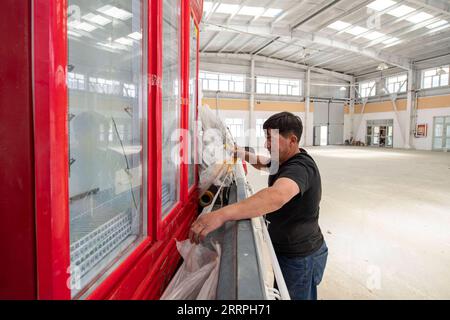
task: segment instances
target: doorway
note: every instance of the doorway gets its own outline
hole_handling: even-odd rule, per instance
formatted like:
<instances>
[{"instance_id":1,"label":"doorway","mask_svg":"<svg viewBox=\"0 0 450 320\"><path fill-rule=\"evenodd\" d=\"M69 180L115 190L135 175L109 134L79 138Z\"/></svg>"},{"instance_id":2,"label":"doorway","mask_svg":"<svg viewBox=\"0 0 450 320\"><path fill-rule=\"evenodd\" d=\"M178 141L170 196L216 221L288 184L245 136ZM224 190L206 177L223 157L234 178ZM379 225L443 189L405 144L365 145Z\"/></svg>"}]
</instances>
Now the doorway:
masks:
<instances>
[{"instance_id":1,"label":"doorway","mask_svg":"<svg viewBox=\"0 0 450 320\"><path fill-rule=\"evenodd\" d=\"M367 121L366 142L367 146L382 147L386 147L393 148L393 122L392 118L387 120L371 120Z\"/></svg>"},{"instance_id":2,"label":"doorway","mask_svg":"<svg viewBox=\"0 0 450 320\"><path fill-rule=\"evenodd\" d=\"M440 150L447 151L450 147L450 116L443 116L434 118L433 139L433 150Z\"/></svg>"},{"instance_id":3,"label":"doorway","mask_svg":"<svg viewBox=\"0 0 450 320\"><path fill-rule=\"evenodd\" d=\"M315 126L314 129L314 146L324 146L328 145L328 126L324 125L320 126Z\"/></svg>"}]
</instances>

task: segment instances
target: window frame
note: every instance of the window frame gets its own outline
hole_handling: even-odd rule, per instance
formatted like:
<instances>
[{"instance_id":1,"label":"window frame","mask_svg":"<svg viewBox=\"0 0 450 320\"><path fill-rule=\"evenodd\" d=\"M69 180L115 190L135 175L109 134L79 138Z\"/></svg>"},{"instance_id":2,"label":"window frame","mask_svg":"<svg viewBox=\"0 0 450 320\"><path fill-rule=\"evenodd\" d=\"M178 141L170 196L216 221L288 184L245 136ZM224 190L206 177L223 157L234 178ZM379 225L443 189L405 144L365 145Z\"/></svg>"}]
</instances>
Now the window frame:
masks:
<instances>
[{"instance_id":1,"label":"window frame","mask_svg":"<svg viewBox=\"0 0 450 320\"><path fill-rule=\"evenodd\" d=\"M372 97L376 96L377 88L376 81L374 80L370 80L366 81L360 82L358 86L359 90L358 95L359 93L360 98L364 98L363 99ZM367 95L363 95L362 93L363 89L366 94L368 88L369 91ZM367 85L366 84L369 86L362 88L363 85ZM373 94L372 92L373 90Z\"/></svg>"},{"instance_id":2,"label":"window frame","mask_svg":"<svg viewBox=\"0 0 450 320\"><path fill-rule=\"evenodd\" d=\"M403 73L394 75L385 78L385 85L386 89L390 92L387 93L390 94L405 93L407 90L408 78L408 74L406 73ZM390 85L394 84L394 90L393 92L389 91L389 84ZM401 77L406 77L405 81L401 81L397 80ZM395 89L398 85L400 88L399 90L395 90ZM395 79L396 81L389 82L392 80Z\"/></svg>"},{"instance_id":3,"label":"window frame","mask_svg":"<svg viewBox=\"0 0 450 320\"><path fill-rule=\"evenodd\" d=\"M198 74L198 80L200 84L201 82L202 91L208 91L213 92L217 91L233 93L245 93L246 79L245 74L215 72L204 70L200 70ZM222 90L220 87L222 82L227 82L227 90ZM242 91L236 89L238 83L242 83ZM218 84L217 85L210 89L211 85L210 82ZM236 76L242 78L242 81L235 80ZM208 88L204 89L204 83L207 82ZM229 89L233 86L233 90ZM230 79L224 79L228 77Z\"/></svg>"},{"instance_id":4,"label":"window frame","mask_svg":"<svg viewBox=\"0 0 450 320\"><path fill-rule=\"evenodd\" d=\"M443 65L441 66L435 67L422 70L421 75L421 88L426 90L431 89L441 88L450 86L450 75L449 73L450 69L450 65ZM442 83L441 85L443 75L437 75L437 70L441 68L446 69L447 69L447 83L442 85ZM433 81L435 77L438 77L439 81L439 85L435 86L433 85ZM425 87L425 83L427 77L431 79L430 85L429 87ZM430 71L434 71L435 74L430 76L426 76L425 74Z\"/></svg>"},{"instance_id":5,"label":"window frame","mask_svg":"<svg viewBox=\"0 0 450 320\"><path fill-rule=\"evenodd\" d=\"M195 14L192 9L189 16L189 38L188 47L186 50L187 54L188 68L187 74L188 74L190 80L190 56L191 50L190 46L191 42L190 40L191 34L191 27L193 22L196 34L196 48L195 52L196 56L195 85L195 93L194 91L195 101L196 105L192 106L189 97L189 87L188 90L188 99L189 105L186 129L190 129L189 125L194 125L194 135L190 137L191 141L187 141L187 143L193 142L193 150L190 152L194 152L194 182L193 185L189 185L189 176L187 178L187 190L188 188L187 196L188 200L195 192L198 184L198 167L196 164L198 160L198 156L197 152L198 148L197 133L197 129L196 125L198 118L198 107L199 103L198 99L199 85L199 48L200 44L199 37L199 26L195 18ZM194 123L189 122L189 112L192 107L195 107L194 119ZM187 175L189 175L188 171Z\"/></svg>"},{"instance_id":6,"label":"window frame","mask_svg":"<svg viewBox=\"0 0 450 320\"><path fill-rule=\"evenodd\" d=\"M303 83L302 79L289 78L285 78L266 76L256 76L256 94L259 95L285 96L288 97L301 97L303 93L302 90ZM281 86L286 86L285 90L286 94L280 94ZM298 94L294 94L297 87L298 89ZM261 92L260 88L264 88L263 92ZM297 86L298 81L298 88Z\"/></svg>"}]
</instances>

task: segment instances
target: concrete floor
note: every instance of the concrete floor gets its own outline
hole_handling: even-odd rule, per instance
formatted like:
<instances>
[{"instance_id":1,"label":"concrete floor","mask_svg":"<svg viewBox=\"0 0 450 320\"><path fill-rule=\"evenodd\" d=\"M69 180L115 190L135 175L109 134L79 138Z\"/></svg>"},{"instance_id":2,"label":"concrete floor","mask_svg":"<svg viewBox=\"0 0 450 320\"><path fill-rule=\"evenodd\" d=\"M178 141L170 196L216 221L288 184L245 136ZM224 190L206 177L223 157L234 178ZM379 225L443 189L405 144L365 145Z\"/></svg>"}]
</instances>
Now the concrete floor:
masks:
<instances>
[{"instance_id":1,"label":"concrete floor","mask_svg":"<svg viewBox=\"0 0 450 320\"><path fill-rule=\"evenodd\" d=\"M307 149L316 161L322 175L323 194L321 206L320 224L329 248L328 263L324 278L319 288L319 299L450 299L450 153L365 148L361 147L313 147ZM252 168L247 176L256 191L267 186L267 177Z\"/></svg>"}]
</instances>

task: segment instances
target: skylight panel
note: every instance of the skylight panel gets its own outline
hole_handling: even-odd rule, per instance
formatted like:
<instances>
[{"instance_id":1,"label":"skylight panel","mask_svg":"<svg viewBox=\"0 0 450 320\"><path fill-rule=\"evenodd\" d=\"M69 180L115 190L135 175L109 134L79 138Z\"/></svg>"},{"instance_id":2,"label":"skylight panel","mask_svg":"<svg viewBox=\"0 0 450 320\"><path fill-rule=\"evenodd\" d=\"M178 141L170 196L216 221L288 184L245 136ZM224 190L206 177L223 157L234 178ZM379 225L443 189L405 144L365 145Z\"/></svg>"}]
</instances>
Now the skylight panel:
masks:
<instances>
[{"instance_id":1,"label":"skylight panel","mask_svg":"<svg viewBox=\"0 0 450 320\"><path fill-rule=\"evenodd\" d=\"M363 37L369 40L374 40L384 36L386 35L384 34L376 31L372 31L374 32L371 32L365 35L363 35Z\"/></svg>"},{"instance_id":2,"label":"skylight panel","mask_svg":"<svg viewBox=\"0 0 450 320\"><path fill-rule=\"evenodd\" d=\"M239 10L238 14L241 15L257 16L263 14L266 8L262 7L244 6Z\"/></svg>"},{"instance_id":3,"label":"skylight panel","mask_svg":"<svg viewBox=\"0 0 450 320\"><path fill-rule=\"evenodd\" d=\"M129 46L133 45L133 40L123 37L116 39L115 42L125 45L129 45Z\"/></svg>"},{"instance_id":4,"label":"skylight panel","mask_svg":"<svg viewBox=\"0 0 450 320\"><path fill-rule=\"evenodd\" d=\"M220 5L216 10L217 13L232 14L236 13L239 9L239 5L231 4L220 4Z\"/></svg>"},{"instance_id":5,"label":"skylight panel","mask_svg":"<svg viewBox=\"0 0 450 320\"><path fill-rule=\"evenodd\" d=\"M351 26L351 24L341 21L338 20L333 23L329 25L328 24L328 28L332 28L332 29L340 31L350 26Z\"/></svg>"},{"instance_id":6,"label":"skylight panel","mask_svg":"<svg viewBox=\"0 0 450 320\"><path fill-rule=\"evenodd\" d=\"M400 39L395 37L391 37L391 38L385 40L381 43L388 45L389 44L391 44L400 40Z\"/></svg>"},{"instance_id":7,"label":"skylight panel","mask_svg":"<svg viewBox=\"0 0 450 320\"><path fill-rule=\"evenodd\" d=\"M86 22L82 22L74 20L74 21L69 22L68 25L70 27L88 32L90 32L96 29L97 29L97 27Z\"/></svg>"},{"instance_id":8,"label":"skylight panel","mask_svg":"<svg viewBox=\"0 0 450 320\"><path fill-rule=\"evenodd\" d=\"M410 17L406 18L407 21L414 23L419 23L432 18L434 17L430 14L423 12L421 12L417 14Z\"/></svg>"},{"instance_id":9,"label":"skylight panel","mask_svg":"<svg viewBox=\"0 0 450 320\"><path fill-rule=\"evenodd\" d=\"M440 20L436 22L426 26L429 29L433 29L444 25L448 23L448 21L444 20Z\"/></svg>"},{"instance_id":10,"label":"skylight panel","mask_svg":"<svg viewBox=\"0 0 450 320\"><path fill-rule=\"evenodd\" d=\"M127 36L135 40L141 40L142 38L142 34L139 32L134 32L130 34Z\"/></svg>"},{"instance_id":11,"label":"skylight panel","mask_svg":"<svg viewBox=\"0 0 450 320\"><path fill-rule=\"evenodd\" d=\"M368 29L358 26L356 26L352 28L346 31L346 32L351 34L357 36L368 31Z\"/></svg>"},{"instance_id":12,"label":"skylight panel","mask_svg":"<svg viewBox=\"0 0 450 320\"><path fill-rule=\"evenodd\" d=\"M283 11L282 9L270 8L269 8L261 15L264 17L275 17Z\"/></svg>"},{"instance_id":13,"label":"skylight panel","mask_svg":"<svg viewBox=\"0 0 450 320\"><path fill-rule=\"evenodd\" d=\"M377 0L367 5L367 7L377 11L381 11L396 4L397 2L389 0Z\"/></svg>"},{"instance_id":14,"label":"skylight panel","mask_svg":"<svg viewBox=\"0 0 450 320\"><path fill-rule=\"evenodd\" d=\"M213 6L212 2L206 1L203 4L203 12L207 13L210 12Z\"/></svg>"},{"instance_id":15,"label":"skylight panel","mask_svg":"<svg viewBox=\"0 0 450 320\"><path fill-rule=\"evenodd\" d=\"M405 5L401 5L400 7L393 9L387 12L387 14L394 16L399 18L411 13L417 9Z\"/></svg>"},{"instance_id":16,"label":"skylight panel","mask_svg":"<svg viewBox=\"0 0 450 320\"><path fill-rule=\"evenodd\" d=\"M109 23L113 21L100 15L97 15L93 13L89 13L85 15L82 18L92 23L98 24L99 25L104 26Z\"/></svg>"},{"instance_id":17,"label":"skylight panel","mask_svg":"<svg viewBox=\"0 0 450 320\"><path fill-rule=\"evenodd\" d=\"M110 5L106 5L96 10L104 14L114 18L122 20L126 20L132 17L133 16L132 13L129 12L125 10Z\"/></svg>"}]
</instances>

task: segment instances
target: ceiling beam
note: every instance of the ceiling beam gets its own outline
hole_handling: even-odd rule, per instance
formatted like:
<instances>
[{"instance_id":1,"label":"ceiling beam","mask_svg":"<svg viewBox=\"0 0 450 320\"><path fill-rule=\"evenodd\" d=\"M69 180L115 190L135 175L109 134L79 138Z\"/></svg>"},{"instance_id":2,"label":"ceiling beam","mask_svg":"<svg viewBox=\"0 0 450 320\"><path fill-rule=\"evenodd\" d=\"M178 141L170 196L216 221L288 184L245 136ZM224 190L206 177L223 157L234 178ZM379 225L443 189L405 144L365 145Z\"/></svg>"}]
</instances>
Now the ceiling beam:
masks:
<instances>
[{"instance_id":1,"label":"ceiling beam","mask_svg":"<svg viewBox=\"0 0 450 320\"><path fill-rule=\"evenodd\" d=\"M305 70L309 68L314 72L331 76L335 78L341 79L347 81L351 81L352 76L328 70L320 68L312 67L305 65L286 61L278 59L248 54L239 54L217 53L205 53L201 52L200 56L206 58L210 58L210 57L222 59L229 59L244 60L249 61L253 58L255 61L271 63Z\"/></svg>"},{"instance_id":2,"label":"ceiling beam","mask_svg":"<svg viewBox=\"0 0 450 320\"><path fill-rule=\"evenodd\" d=\"M310 43L314 43L337 49L343 50L371 58L375 60L397 66L406 70L410 70L412 61L406 58L392 54L382 52L382 51L369 48L363 48L351 42L345 41L339 41L332 37L317 34L298 30L291 31L289 27L272 27L260 26L260 27L236 24L228 26L205 24L204 27L208 30L226 30L232 32L244 33L256 35L269 38L271 39L265 46L258 48L259 52L272 42L271 41L277 41L273 38L274 34L278 38L283 37L287 37L293 40L298 40Z\"/></svg>"},{"instance_id":3,"label":"ceiling beam","mask_svg":"<svg viewBox=\"0 0 450 320\"><path fill-rule=\"evenodd\" d=\"M211 37L211 38L200 51L202 52L207 50L206 49L214 42L214 40L219 36L220 32L220 31L217 31L215 35Z\"/></svg>"},{"instance_id":4,"label":"ceiling beam","mask_svg":"<svg viewBox=\"0 0 450 320\"><path fill-rule=\"evenodd\" d=\"M314 33L321 30L327 26L334 22L342 19L356 12L361 9L366 7L369 3L373 2L373 0L367 0L362 3L348 10L346 10L341 14L333 18L328 20L320 25L314 29Z\"/></svg>"},{"instance_id":5,"label":"ceiling beam","mask_svg":"<svg viewBox=\"0 0 450 320\"><path fill-rule=\"evenodd\" d=\"M410 2L428 9L450 17L450 4L448 1L436 0L427 0L423 1L417 0L407 0Z\"/></svg>"},{"instance_id":6,"label":"ceiling beam","mask_svg":"<svg viewBox=\"0 0 450 320\"><path fill-rule=\"evenodd\" d=\"M293 24L293 25L290 30L294 30L300 26L314 18L334 6L342 0L335 0L330 3L327 4L309 15L298 22Z\"/></svg>"}]
</instances>

